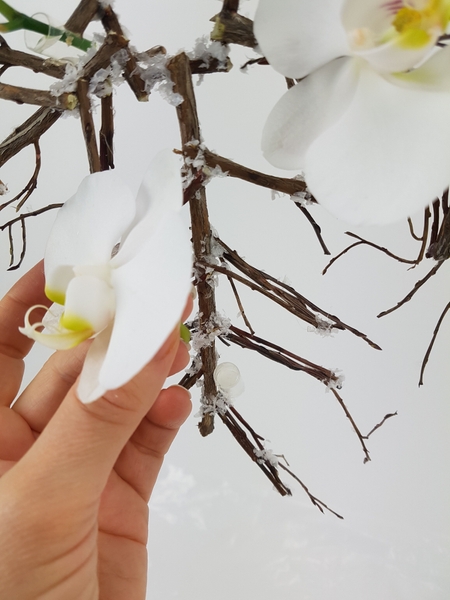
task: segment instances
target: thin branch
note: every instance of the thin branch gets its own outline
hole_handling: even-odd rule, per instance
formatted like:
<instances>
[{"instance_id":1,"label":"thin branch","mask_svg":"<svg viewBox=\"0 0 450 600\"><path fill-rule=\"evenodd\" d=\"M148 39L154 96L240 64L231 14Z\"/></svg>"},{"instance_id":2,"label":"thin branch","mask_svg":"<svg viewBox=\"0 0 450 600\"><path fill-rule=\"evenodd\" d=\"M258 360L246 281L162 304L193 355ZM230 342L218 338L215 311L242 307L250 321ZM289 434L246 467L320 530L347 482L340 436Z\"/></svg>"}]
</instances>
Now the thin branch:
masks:
<instances>
[{"instance_id":1,"label":"thin branch","mask_svg":"<svg viewBox=\"0 0 450 600\"><path fill-rule=\"evenodd\" d=\"M331 391L338 401L346 416L349 420L359 440L365 455L364 464L370 461L370 457L369 452L365 444L364 440L366 436L363 436L346 406L343 400L338 393L335 388L331 388Z\"/></svg>"},{"instance_id":2,"label":"thin branch","mask_svg":"<svg viewBox=\"0 0 450 600\"><path fill-rule=\"evenodd\" d=\"M430 246L434 244L437 241L439 229L440 213L440 209L439 200L435 200L432 205L433 213L433 219L430 237Z\"/></svg>"},{"instance_id":3,"label":"thin branch","mask_svg":"<svg viewBox=\"0 0 450 600\"><path fill-rule=\"evenodd\" d=\"M314 506L315 506L324 514L324 509L328 511L340 519L344 519L344 517L339 514L329 507L322 501L316 497L312 495L306 485L287 467L281 463L279 463L279 467L286 471L288 473L299 483L306 493Z\"/></svg>"},{"instance_id":4,"label":"thin branch","mask_svg":"<svg viewBox=\"0 0 450 600\"><path fill-rule=\"evenodd\" d=\"M291 179L273 176L254 170L216 154L207 149L203 149L203 155L204 161L207 166L212 169L219 167L228 176L240 179L256 185L290 195L294 195L297 193L304 193L308 191L306 184L302 179ZM190 147L185 150L186 154L191 158L196 158L198 151L197 147ZM312 202L316 202L313 197Z\"/></svg>"},{"instance_id":5,"label":"thin branch","mask_svg":"<svg viewBox=\"0 0 450 600\"><path fill-rule=\"evenodd\" d=\"M299 202L295 202L296 206L300 209L307 219L312 226L318 240L322 248L325 255L330 255L330 252L327 247L324 241L322 236L320 227L306 208Z\"/></svg>"},{"instance_id":6,"label":"thin branch","mask_svg":"<svg viewBox=\"0 0 450 600\"><path fill-rule=\"evenodd\" d=\"M114 121L113 98L112 93L110 95L103 97L101 101L101 112L102 122L99 135L100 157L100 166L102 171L114 168L113 142L114 134Z\"/></svg>"},{"instance_id":7,"label":"thin branch","mask_svg":"<svg viewBox=\"0 0 450 600\"><path fill-rule=\"evenodd\" d=\"M437 263L428 273L425 277L417 282L412 290L396 305L387 310L382 312L377 315L378 318L385 316L393 312L402 306L409 301L422 286L435 274L444 263L444 261L443 261Z\"/></svg>"},{"instance_id":8,"label":"thin branch","mask_svg":"<svg viewBox=\"0 0 450 600\"><path fill-rule=\"evenodd\" d=\"M11 49L4 38L0 35L0 63L7 67L18 66L29 69L36 73L41 73L61 80L65 74L65 65L55 63L55 62L49 59L44 60L37 56Z\"/></svg>"},{"instance_id":9,"label":"thin branch","mask_svg":"<svg viewBox=\"0 0 450 600\"><path fill-rule=\"evenodd\" d=\"M280 479L276 468L266 459L257 460L255 452L258 449L248 437L246 433L237 420L237 411L233 410L232 413L230 409L224 414L219 413L220 418L236 440L255 464L262 470L264 474L272 483L281 496L292 495L290 490Z\"/></svg>"},{"instance_id":10,"label":"thin branch","mask_svg":"<svg viewBox=\"0 0 450 600\"><path fill-rule=\"evenodd\" d=\"M373 348L380 350L382 349L363 333L342 321L336 316L325 311L300 294L293 288L251 265L245 261L234 251L218 238L214 237L216 241L225 251L223 257L240 271L246 275L249 279L244 278L226 268L207 263L216 271L232 277L245 285L267 297L304 321L315 327L318 325L315 312L332 322L330 326L342 330L348 330L356 336L361 338Z\"/></svg>"},{"instance_id":11,"label":"thin branch","mask_svg":"<svg viewBox=\"0 0 450 600\"><path fill-rule=\"evenodd\" d=\"M237 303L240 313L243 319L245 324L249 330L251 334L255 333L246 315L242 302L235 284L231 277L227 276L228 281L231 287Z\"/></svg>"},{"instance_id":12,"label":"thin branch","mask_svg":"<svg viewBox=\"0 0 450 600\"><path fill-rule=\"evenodd\" d=\"M330 267L341 257L351 249L357 246L362 244L370 246L392 258L398 261L398 262L415 265L417 264L417 259L415 260L405 259L394 254L387 249L361 237L351 232L347 231L345 234L360 241L351 245L344 250L331 260L322 272L323 276L327 272Z\"/></svg>"},{"instance_id":13,"label":"thin branch","mask_svg":"<svg viewBox=\"0 0 450 600\"><path fill-rule=\"evenodd\" d=\"M430 257L437 261L444 261L450 258L450 211L447 211L442 222L436 242L433 244L431 244L427 252L427 257Z\"/></svg>"},{"instance_id":14,"label":"thin branch","mask_svg":"<svg viewBox=\"0 0 450 600\"><path fill-rule=\"evenodd\" d=\"M346 248L337 255L332 259L330 261L322 271L322 275L325 275L331 266L340 258L352 249L365 243L363 241L359 241L352 244Z\"/></svg>"},{"instance_id":15,"label":"thin branch","mask_svg":"<svg viewBox=\"0 0 450 600\"><path fill-rule=\"evenodd\" d=\"M422 362L420 373L420 377L418 385L419 387L423 385L423 378L425 370L427 364L432 350L442 323L446 315L450 308L450 301L444 309L440 316L433 333L431 341L428 347Z\"/></svg>"},{"instance_id":16,"label":"thin branch","mask_svg":"<svg viewBox=\"0 0 450 600\"><path fill-rule=\"evenodd\" d=\"M13 133L4 140L0 145L0 168L9 160L27 146L36 142L60 117L63 112L46 108L40 108L28 119L21 125L15 129Z\"/></svg>"},{"instance_id":17,"label":"thin branch","mask_svg":"<svg viewBox=\"0 0 450 600\"><path fill-rule=\"evenodd\" d=\"M51 204L44 207L28 213L19 216L15 218L0 226L0 231L4 231L7 228L11 226L15 223L28 218L32 217L37 216L47 211L57 209L63 206L63 203L54 203L56 204Z\"/></svg>"},{"instance_id":18,"label":"thin branch","mask_svg":"<svg viewBox=\"0 0 450 600\"><path fill-rule=\"evenodd\" d=\"M253 334L251 334L231 324L228 334L226 334L225 339L245 349L255 351L265 357L294 371L301 371L313 377L325 385L338 384L338 378L334 372L326 368L316 364L293 353L284 348Z\"/></svg>"},{"instance_id":19,"label":"thin branch","mask_svg":"<svg viewBox=\"0 0 450 600\"><path fill-rule=\"evenodd\" d=\"M374 432L384 425L385 422L389 419L393 417L398 415L397 411L393 412L395 413L390 413L386 414L382 420L370 430L370 431L367 435L363 436L364 439L368 439Z\"/></svg>"},{"instance_id":20,"label":"thin branch","mask_svg":"<svg viewBox=\"0 0 450 600\"><path fill-rule=\"evenodd\" d=\"M73 110L77 105L77 97L72 93L64 93L58 96L54 96L50 92L41 90L25 88L7 84L0 83L0 98L6 100L15 102L19 104L24 104L38 105L42 107L63 110Z\"/></svg>"},{"instance_id":21,"label":"thin branch","mask_svg":"<svg viewBox=\"0 0 450 600\"><path fill-rule=\"evenodd\" d=\"M21 265L25 257L27 244L25 218L22 214L20 221L21 225L21 234L22 248L18 263L14 265L14 246L12 232L12 226L8 226L8 230L10 245L10 264L7 270L12 271L17 270Z\"/></svg>"}]
</instances>

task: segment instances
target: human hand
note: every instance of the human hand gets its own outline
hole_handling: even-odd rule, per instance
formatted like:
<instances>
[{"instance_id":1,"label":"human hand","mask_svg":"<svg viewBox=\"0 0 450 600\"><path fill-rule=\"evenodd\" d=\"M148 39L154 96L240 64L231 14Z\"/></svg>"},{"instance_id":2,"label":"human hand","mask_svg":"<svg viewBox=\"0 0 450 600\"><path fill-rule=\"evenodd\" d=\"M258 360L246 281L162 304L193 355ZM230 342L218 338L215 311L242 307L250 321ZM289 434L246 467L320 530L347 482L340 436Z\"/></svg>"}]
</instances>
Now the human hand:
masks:
<instances>
[{"instance_id":1,"label":"human hand","mask_svg":"<svg viewBox=\"0 0 450 600\"><path fill-rule=\"evenodd\" d=\"M24 369L23 360L33 343L17 331L27 309L34 304L50 305L44 294L43 266L40 262L14 286L0 304L0 598L22 600L41 598L47 600L143 600L146 594L148 502L165 454L191 409L189 393L177 385L161 391L166 377L181 370L189 361L187 348L180 341L179 326L173 331L153 360L132 380L120 389L112 390L91 404L82 404L76 396L74 384L83 364L89 341L71 350L55 353L11 407L19 389ZM190 299L181 320L186 318L193 306Z\"/></svg>"}]
</instances>

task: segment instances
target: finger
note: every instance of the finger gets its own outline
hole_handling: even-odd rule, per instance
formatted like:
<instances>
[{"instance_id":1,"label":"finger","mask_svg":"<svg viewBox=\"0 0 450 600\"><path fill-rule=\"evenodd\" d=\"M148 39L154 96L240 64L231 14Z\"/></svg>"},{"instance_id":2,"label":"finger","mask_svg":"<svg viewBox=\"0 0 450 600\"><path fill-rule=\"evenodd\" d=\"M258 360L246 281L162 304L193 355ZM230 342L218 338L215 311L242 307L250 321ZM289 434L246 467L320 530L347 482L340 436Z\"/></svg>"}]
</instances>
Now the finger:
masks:
<instances>
[{"instance_id":1,"label":"finger","mask_svg":"<svg viewBox=\"0 0 450 600\"><path fill-rule=\"evenodd\" d=\"M37 488L32 492L52 499L52 507L64 501L66 513L85 502L91 506L94 499L99 498L114 464L123 448L158 396L174 359L179 343L179 327L176 327L156 356L134 379L121 388L109 391L101 398L90 404L82 404L76 395L76 386L72 387L65 399L32 448L15 467L24 476L32 476ZM46 489L41 492L43 479Z\"/></svg>"},{"instance_id":2,"label":"finger","mask_svg":"<svg viewBox=\"0 0 450 600\"><path fill-rule=\"evenodd\" d=\"M41 370L25 389L12 407L14 411L20 414L34 432L41 433L55 413L60 404L75 382L81 371L90 342L88 341L75 348L54 353L47 361ZM172 365L167 375L173 375L186 367L190 359L186 344L180 342Z\"/></svg>"},{"instance_id":3,"label":"finger","mask_svg":"<svg viewBox=\"0 0 450 600\"><path fill-rule=\"evenodd\" d=\"M7 407L0 406L0 459L8 461L18 461L33 444L35 440L33 434L26 421L19 415Z\"/></svg>"},{"instance_id":4,"label":"finger","mask_svg":"<svg viewBox=\"0 0 450 600\"><path fill-rule=\"evenodd\" d=\"M33 342L19 332L18 327L24 325L24 316L29 307L36 304L50 305L50 301L44 295L44 283L43 262L41 261L17 282L0 302L0 379L2 383L0 394L0 404L5 406L11 404L17 393L22 379L24 366L22 360L31 349ZM43 315L36 311L38 318Z\"/></svg>"},{"instance_id":5,"label":"finger","mask_svg":"<svg viewBox=\"0 0 450 600\"><path fill-rule=\"evenodd\" d=\"M81 371L90 342L88 341L72 349L56 352L48 359L41 370L25 389L14 404L12 410L21 415L35 433L41 433L48 423L75 382Z\"/></svg>"},{"instance_id":6,"label":"finger","mask_svg":"<svg viewBox=\"0 0 450 600\"><path fill-rule=\"evenodd\" d=\"M118 475L138 492L143 499L148 502L165 455L169 449L179 429L191 412L192 406L188 390L179 386L173 386L163 390L121 453L114 468Z\"/></svg>"}]
</instances>

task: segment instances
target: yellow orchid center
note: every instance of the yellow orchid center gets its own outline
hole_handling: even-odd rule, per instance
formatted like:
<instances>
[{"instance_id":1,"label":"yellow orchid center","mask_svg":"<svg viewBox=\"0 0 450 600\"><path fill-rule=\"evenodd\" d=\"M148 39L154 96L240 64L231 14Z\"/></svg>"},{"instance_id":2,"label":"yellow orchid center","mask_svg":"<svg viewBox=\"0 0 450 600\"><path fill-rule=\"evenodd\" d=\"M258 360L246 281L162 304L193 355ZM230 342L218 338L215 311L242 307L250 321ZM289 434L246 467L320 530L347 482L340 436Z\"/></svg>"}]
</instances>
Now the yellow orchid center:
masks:
<instances>
[{"instance_id":1,"label":"yellow orchid center","mask_svg":"<svg viewBox=\"0 0 450 600\"><path fill-rule=\"evenodd\" d=\"M441 0L429 0L425 2L413 1L404 3L404 5L396 12L392 22L392 26L399 35L397 41L400 46L407 48L419 48L429 43L433 32L444 32L449 19L449 13L448 2Z\"/></svg>"}]
</instances>

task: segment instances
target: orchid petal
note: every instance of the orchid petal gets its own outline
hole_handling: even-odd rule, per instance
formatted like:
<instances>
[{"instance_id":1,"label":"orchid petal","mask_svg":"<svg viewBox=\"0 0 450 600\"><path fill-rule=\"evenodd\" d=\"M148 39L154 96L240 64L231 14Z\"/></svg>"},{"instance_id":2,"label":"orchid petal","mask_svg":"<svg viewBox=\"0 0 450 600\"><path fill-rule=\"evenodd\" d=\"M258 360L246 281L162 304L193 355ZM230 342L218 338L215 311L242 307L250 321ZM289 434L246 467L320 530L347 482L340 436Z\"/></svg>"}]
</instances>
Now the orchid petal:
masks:
<instances>
[{"instance_id":1,"label":"orchid petal","mask_svg":"<svg viewBox=\"0 0 450 600\"><path fill-rule=\"evenodd\" d=\"M421 66L411 71L404 73L383 74L384 78L394 85L398 85L410 89L417 89L421 88L424 90L433 91L450 92L450 69L448 68L450 63L450 46L440 50L429 59Z\"/></svg>"},{"instance_id":2,"label":"orchid petal","mask_svg":"<svg viewBox=\"0 0 450 600\"><path fill-rule=\"evenodd\" d=\"M108 388L103 387L99 382L99 374L104 362L111 336L112 325L99 334L92 342L85 359L82 371L78 383L77 390L77 394L80 400L85 404L92 402L104 395Z\"/></svg>"},{"instance_id":3,"label":"orchid petal","mask_svg":"<svg viewBox=\"0 0 450 600\"><path fill-rule=\"evenodd\" d=\"M407 71L414 67L430 54L439 35L431 36L427 44L419 48L410 49L399 47L394 40L374 48L360 51L355 50L354 54L364 59L375 69L384 73Z\"/></svg>"},{"instance_id":4,"label":"orchid petal","mask_svg":"<svg viewBox=\"0 0 450 600\"><path fill-rule=\"evenodd\" d=\"M163 150L157 154L150 164L139 189L136 201L137 208L135 218L122 238L120 251L112 262L112 266L120 266L132 258L145 241L157 228L163 217L171 211L177 211L181 209L183 202L183 193L180 173L181 169L181 158L169 150Z\"/></svg>"},{"instance_id":5,"label":"orchid petal","mask_svg":"<svg viewBox=\"0 0 450 600\"><path fill-rule=\"evenodd\" d=\"M186 300L191 288L191 247L186 227L178 213L170 213L160 224L158 228L132 260L112 271L112 281L116 294L116 316L109 348L99 376L100 384L106 389L114 389L121 386L139 372L154 356L174 327L179 323Z\"/></svg>"},{"instance_id":6,"label":"orchid petal","mask_svg":"<svg viewBox=\"0 0 450 600\"><path fill-rule=\"evenodd\" d=\"M78 264L104 264L109 262L112 249L135 215L135 201L130 191L112 171L90 174L83 180L75 196L69 199L59 211L50 235L45 257L46 286L52 295L51 299L58 301L55 296L64 296L70 277L68 267Z\"/></svg>"},{"instance_id":7,"label":"orchid petal","mask_svg":"<svg viewBox=\"0 0 450 600\"><path fill-rule=\"evenodd\" d=\"M450 177L450 140L449 98L448 94L417 89L407 89L392 85L368 67L362 69L358 88L351 104L343 117L313 142L306 156L305 171L306 181L313 195L317 197L322 205L339 218L355 224L384 224L408 217L434 200L447 187Z\"/></svg>"},{"instance_id":8,"label":"orchid petal","mask_svg":"<svg viewBox=\"0 0 450 600\"><path fill-rule=\"evenodd\" d=\"M286 169L304 169L305 155L312 141L340 118L350 104L357 85L358 65L351 58L342 58L329 63L307 77L284 94L270 114L264 128L262 142L262 148L265 158L275 166Z\"/></svg>"},{"instance_id":9,"label":"orchid petal","mask_svg":"<svg viewBox=\"0 0 450 600\"><path fill-rule=\"evenodd\" d=\"M349 47L346 34L341 22L340 14L345 0L314 0L310 1L292 0L260 0L255 17L254 28L255 34L262 51L271 65L279 72L288 77L301 78L330 61L340 56L349 54Z\"/></svg>"},{"instance_id":10,"label":"orchid petal","mask_svg":"<svg viewBox=\"0 0 450 600\"><path fill-rule=\"evenodd\" d=\"M68 287L66 296L65 311L61 318L61 325L67 329L77 331L88 329L97 332L102 331L112 320L114 316L115 306L115 299L114 292L108 282L101 278L90 275L81 275L73 278Z\"/></svg>"}]
</instances>

